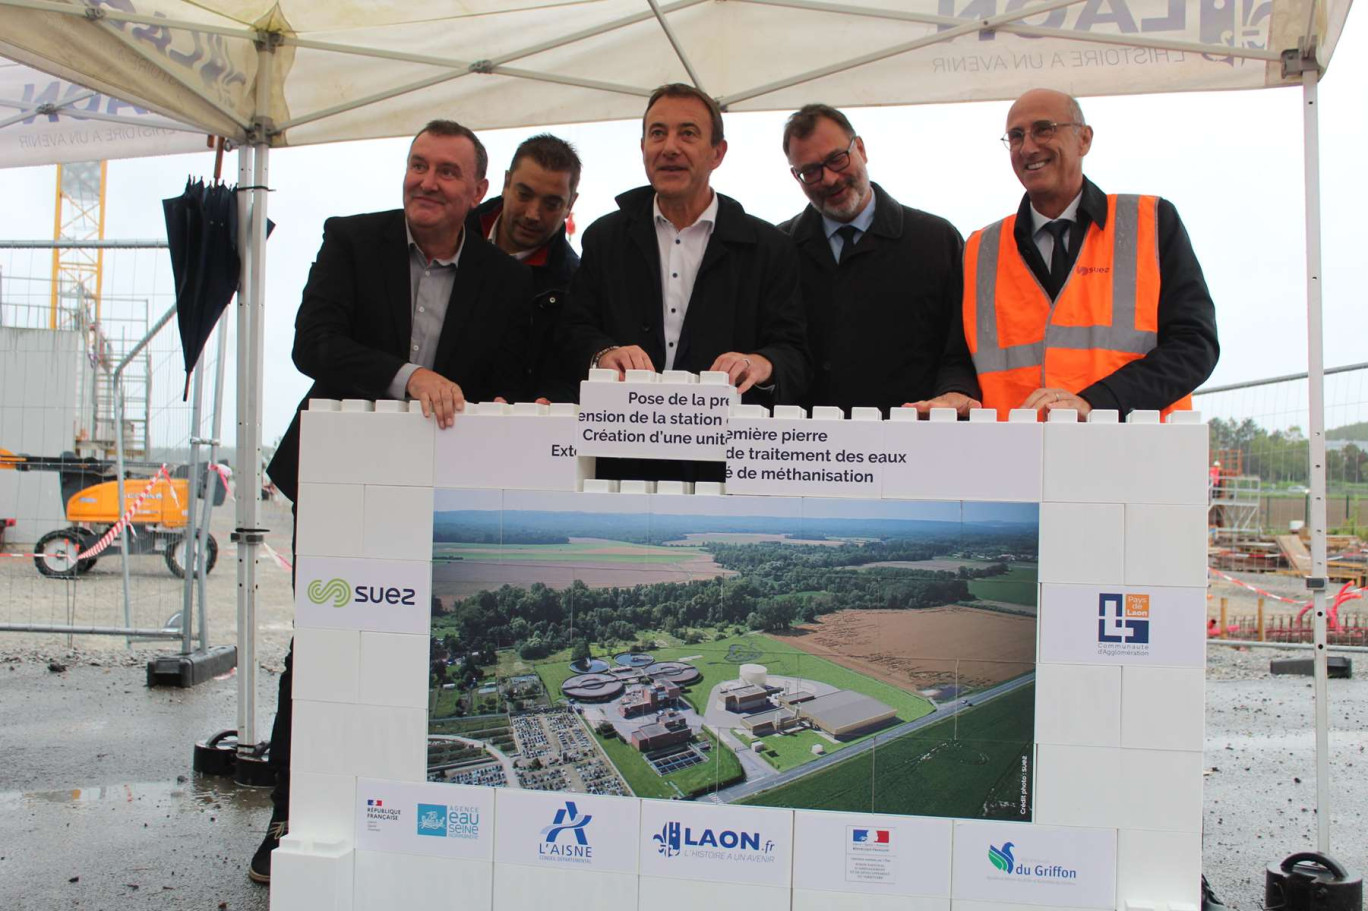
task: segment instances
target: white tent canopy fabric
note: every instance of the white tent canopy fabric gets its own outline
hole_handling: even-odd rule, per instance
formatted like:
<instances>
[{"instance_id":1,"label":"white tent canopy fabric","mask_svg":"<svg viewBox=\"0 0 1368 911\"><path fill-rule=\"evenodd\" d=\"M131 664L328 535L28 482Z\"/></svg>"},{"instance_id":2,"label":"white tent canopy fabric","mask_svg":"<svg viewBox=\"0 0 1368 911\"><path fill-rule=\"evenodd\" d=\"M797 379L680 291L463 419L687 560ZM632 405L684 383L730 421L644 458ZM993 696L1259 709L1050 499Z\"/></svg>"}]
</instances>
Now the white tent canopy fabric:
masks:
<instances>
[{"instance_id":1,"label":"white tent canopy fabric","mask_svg":"<svg viewBox=\"0 0 1368 911\"><path fill-rule=\"evenodd\" d=\"M646 95L662 82L694 82L732 111L791 109L816 99L843 106L1007 99L1036 84L1085 95L1253 88L1300 82L1280 65L1281 52L1313 47L1321 69L1328 63L1351 3L1347 0L817 0L580 0L444 0L433 2L194 0L0 0L0 54L219 135L246 142L259 120L272 147L413 134L431 116L452 116L477 129L637 118ZM270 93L262 107L255 101L259 59L268 60ZM275 52L258 58L263 41Z\"/></svg>"}]
</instances>

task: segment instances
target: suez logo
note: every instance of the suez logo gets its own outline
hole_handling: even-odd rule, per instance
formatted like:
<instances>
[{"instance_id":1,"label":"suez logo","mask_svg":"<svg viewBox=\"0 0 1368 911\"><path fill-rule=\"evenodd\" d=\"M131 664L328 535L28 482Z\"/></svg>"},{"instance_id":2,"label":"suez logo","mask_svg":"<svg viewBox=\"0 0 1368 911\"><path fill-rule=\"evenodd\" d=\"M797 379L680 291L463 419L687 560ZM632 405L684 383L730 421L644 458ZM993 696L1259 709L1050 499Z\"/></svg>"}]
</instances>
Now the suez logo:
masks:
<instances>
[{"instance_id":1,"label":"suez logo","mask_svg":"<svg viewBox=\"0 0 1368 911\"><path fill-rule=\"evenodd\" d=\"M657 846L657 852L668 859L682 855L704 859L762 863L773 863L776 858L774 854L775 843L756 832L739 832L727 829L719 830L708 828L697 830L677 822L667 822L660 832L651 837Z\"/></svg>"},{"instance_id":2,"label":"suez logo","mask_svg":"<svg viewBox=\"0 0 1368 911\"><path fill-rule=\"evenodd\" d=\"M560 862L587 863L592 861L592 850L587 831L592 815L580 813L574 801L567 800L563 807L557 809L550 824L539 831L538 854L541 859Z\"/></svg>"},{"instance_id":3,"label":"suez logo","mask_svg":"<svg viewBox=\"0 0 1368 911\"><path fill-rule=\"evenodd\" d=\"M368 604L413 606L416 602L416 592L414 588L376 585L358 585L354 587L342 578L334 578L328 581L316 580L309 583L306 590L307 596L314 604L322 605L329 604L336 608L341 608L353 603L363 605Z\"/></svg>"},{"instance_id":4,"label":"suez logo","mask_svg":"<svg viewBox=\"0 0 1368 911\"><path fill-rule=\"evenodd\" d=\"M1014 853L1016 846L1014 842L1005 842L1001 847L989 845L988 858L993 868L1000 874L1030 881L1047 881L1051 882L1077 880L1078 870L1057 864L1043 861L1033 858L1017 858Z\"/></svg>"},{"instance_id":5,"label":"suez logo","mask_svg":"<svg viewBox=\"0 0 1368 911\"><path fill-rule=\"evenodd\" d=\"M478 807L472 806L446 805L418 803L416 813L416 835L425 836L467 839L477 839L480 833L480 812Z\"/></svg>"},{"instance_id":6,"label":"suez logo","mask_svg":"<svg viewBox=\"0 0 1368 911\"><path fill-rule=\"evenodd\" d=\"M1098 616L1098 630L1099 654L1134 654L1148 651L1150 640L1150 595L1126 593L1099 593Z\"/></svg>"}]
</instances>

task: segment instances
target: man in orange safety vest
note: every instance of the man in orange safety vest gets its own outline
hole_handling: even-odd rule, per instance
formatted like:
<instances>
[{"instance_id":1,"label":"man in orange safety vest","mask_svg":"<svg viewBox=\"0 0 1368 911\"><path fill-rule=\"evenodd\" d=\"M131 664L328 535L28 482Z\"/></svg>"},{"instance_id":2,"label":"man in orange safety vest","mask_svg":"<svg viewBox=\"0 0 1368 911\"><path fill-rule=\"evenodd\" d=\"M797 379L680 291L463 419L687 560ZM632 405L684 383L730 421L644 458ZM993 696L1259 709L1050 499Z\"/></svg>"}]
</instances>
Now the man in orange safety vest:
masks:
<instances>
[{"instance_id":1,"label":"man in orange safety vest","mask_svg":"<svg viewBox=\"0 0 1368 911\"><path fill-rule=\"evenodd\" d=\"M1172 203L1155 196L1107 195L1083 176L1082 161L1094 139L1076 99L1062 93L1038 88L1023 95L1010 108L1004 137L1014 171L1026 191L1017 213L972 234L964 250L963 327L982 390L982 406L996 409L1003 420L1012 408L1075 410L1081 420L1093 409L1116 409L1123 416L1136 409L1168 411L1191 408L1190 393L1210 375L1219 353L1213 304L1187 233ZM915 406L952 406L963 413L980 403L954 393Z\"/></svg>"}]
</instances>

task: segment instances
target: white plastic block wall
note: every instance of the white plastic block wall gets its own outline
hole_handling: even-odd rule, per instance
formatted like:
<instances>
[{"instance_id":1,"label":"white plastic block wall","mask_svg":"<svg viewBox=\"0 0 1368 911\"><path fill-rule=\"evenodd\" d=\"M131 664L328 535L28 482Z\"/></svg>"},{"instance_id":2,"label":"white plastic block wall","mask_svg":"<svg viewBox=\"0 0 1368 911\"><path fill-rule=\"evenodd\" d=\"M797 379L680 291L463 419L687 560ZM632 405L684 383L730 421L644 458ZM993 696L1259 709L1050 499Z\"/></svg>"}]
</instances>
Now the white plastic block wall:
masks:
<instances>
[{"instance_id":1,"label":"white plastic block wall","mask_svg":"<svg viewBox=\"0 0 1368 911\"><path fill-rule=\"evenodd\" d=\"M270 907L278 909L307 909L311 911L353 911L353 889L354 853L350 847L310 841L291 834L283 838L280 845L272 854L270 893Z\"/></svg>"},{"instance_id":2,"label":"white plastic block wall","mask_svg":"<svg viewBox=\"0 0 1368 911\"><path fill-rule=\"evenodd\" d=\"M358 776L405 782L420 782L425 780L427 763L427 708L358 705L353 707L347 719L349 740L348 751L350 769Z\"/></svg>"},{"instance_id":3,"label":"white plastic block wall","mask_svg":"<svg viewBox=\"0 0 1368 911\"><path fill-rule=\"evenodd\" d=\"M348 718L356 710L354 705L297 699L293 700L293 717L291 747L291 772L316 772L340 776L357 774L355 758L348 740Z\"/></svg>"},{"instance_id":4,"label":"white plastic block wall","mask_svg":"<svg viewBox=\"0 0 1368 911\"><path fill-rule=\"evenodd\" d=\"M1134 786L1121 777L1123 750L1116 748L1044 744L1037 745L1036 775L1034 799L1034 822L1044 825L1114 827L1126 816L1128 802L1126 792Z\"/></svg>"},{"instance_id":5,"label":"white plastic block wall","mask_svg":"<svg viewBox=\"0 0 1368 911\"><path fill-rule=\"evenodd\" d=\"M1135 749L1202 751L1204 742L1204 694L1205 672L1200 668L1185 668L1129 666L1122 669L1121 717L1121 746Z\"/></svg>"},{"instance_id":6,"label":"white plastic block wall","mask_svg":"<svg viewBox=\"0 0 1368 911\"><path fill-rule=\"evenodd\" d=\"M1051 421L1044 426L1044 498L1051 501L1068 502L1205 505L1207 498L1206 474L1194 468L1206 464L1208 435L1206 424L1089 424Z\"/></svg>"},{"instance_id":7,"label":"white plastic block wall","mask_svg":"<svg viewBox=\"0 0 1368 911\"><path fill-rule=\"evenodd\" d=\"M562 905L564 897L573 896L573 900L587 908L633 909L638 907L638 878L635 873L592 872L560 868L544 869L506 864L495 864L493 880L493 911L523 911Z\"/></svg>"},{"instance_id":8,"label":"white plastic block wall","mask_svg":"<svg viewBox=\"0 0 1368 911\"><path fill-rule=\"evenodd\" d=\"M712 882L696 879L676 879L642 875L639 879L637 911L697 911L704 908L714 911L791 911L791 890L787 887L728 882Z\"/></svg>"},{"instance_id":9,"label":"white plastic block wall","mask_svg":"<svg viewBox=\"0 0 1368 911\"><path fill-rule=\"evenodd\" d=\"M1169 906L1186 903L1200 908L1200 879L1202 871L1201 833L1122 829L1118 834L1118 905L1133 901Z\"/></svg>"},{"instance_id":10,"label":"white plastic block wall","mask_svg":"<svg viewBox=\"0 0 1368 911\"><path fill-rule=\"evenodd\" d=\"M1200 586L1205 584L1207 569L1206 562L1207 511L1205 506L1182 506L1127 504L1125 508L1126 545L1125 550L1125 582L1130 585L1173 586Z\"/></svg>"},{"instance_id":11,"label":"white plastic block wall","mask_svg":"<svg viewBox=\"0 0 1368 911\"><path fill-rule=\"evenodd\" d=\"M1124 533L1125 527L1125 508L1120 504L1085 504L1042 502L1040 508L1039 537L1039 578L1041 583L1113 583L1124 578L1126 553Z\"/></svg>"},{"instance_id":12,"label":"white plastic block wall","mask_svg":"<svg viewBox=\"0 0 1368 911\"><path fill-rule=\"evenodd\" d=\"M424 418L421 412L388 413L305 410L301 415L300 481L346 484L376 484L429 487L433 484L435 420Z\"/></svg>"},{"instance_id":13,"label":"white plastic block wall","mask_svg":"<svg viewBox=\"0 0 1368 911\"><path fill-rule=\"evenodd\" d=\"M1037 743L1044 744L1112 747L1121 746L1122 690L1122 668L1110 666L1036 664L1035 738Z\"/></svg>"},{"instance_id":14,"label":"white plastic block wall","mask_svg":"<svg viewBox=\"0 0 1368 911\"><path fill-rule=\"evenodd\" d=\"M1114 580L1096 585L1072 585L1042 584L1040 592L1039 658L1040 662L1204 668L1205 664L1206 587L1173 588L1123 585ZM1125 617L1128 599L1139 597L1148 605L1134 613L1148 616Z\"/></svg>"},{"instance_id":15,"label":"white plastic block wall","mask_svg":"<svg viewBox=\"0 0 1368 911\"><path fill-rule=\"evenodd\" d=\"M885 447L891 452L908 454L907 462L890 465L884 477L884 496L905 499L973 499L1011 501L1035 501L1041 499L1041 444L1043 425L1032 422L948 422L936 421L905 421L889 422L885 432Z\"/></svg>"},{"instance_id":16,"label":"white plastic block wall","mask_svg":"<svg viewBox=\"0 0 1368 911\"><path fill-rule=\"evenodd\" d=\"M395 909L433 909L457 907L464 911L490 911L493 906L493 885L492 864L482 861L357 850L355 858L355 911L391 911Z\"/></svg>"},{"instance_id":17,"label":"white plastic block wall","mask_svg":"<svg viewBox=\"0 0 1368 911\"><path fill-rule=\"evenodd\" d=\"M419 560L430 559L432 547L433 487L407 487L387 485L367 485L364 489L364 509L362 521L363 554L370 559Z\"/></svg>"},{"instance_id":18,"label":"white plastic block wall","mask_svg":"<svg viewBox=\"0 0 1368 911\"><path fill-rule=\"evenodd\" d=\"M322 556L359 557L365 555L363 530L365 487L356 484L316 483L300 480L298 495L295 551L297 556Z\"/></svg>"},{"instance_id":19,"label":"white plastic block wall","mask_svg":"<svg viewBox=\"0 0 1368 911\"><path fill-rule=\"evenodd\" d=\"M1108 824L1124 828L1149 829L1194 833L1201 832L1203 769L1203 755L1200 750L1188 751L1137 749L1123 749L1119 777L1125 799L1123 810L1118 819Z\"/></svg>"},{"instance_id":20,"label":"white plastic block wall","mask_svg":"<svg viewBox=\"0 0 1368 911\"><path fill-rule=\"evenodd\" d=\"M290 832L313 841L336 844L348 844L352 841L355 824L355 801L356 779L353 775L298 771L292 771L290 782L289 808Z\"/></svg>"},{"instance_id":21,"label":"white plastic block wall","mask_svg":"<svg viewBox=\"0 0 1368 911\"><path fill-rule=\"evenodd\" d=\"M292 687L294 700L345 703L356 703L359 697L358 674L361 657L360 645L362 632L352 629L334 629L302 627L295 630Z\"/></svg>"},{"instance_id":22,"label":"white plastic block wall","mask_svg":"<svg viewBox=\"0 0 1368 911\"><path fill-rule=\"evenodd\" d=\"M360 634L360 666L357 703L374 706L387 706L425 709L428 703L427 690L429 675L430 641L426 635L374 632L367 631Z\"/></svg>"}]
</instances>

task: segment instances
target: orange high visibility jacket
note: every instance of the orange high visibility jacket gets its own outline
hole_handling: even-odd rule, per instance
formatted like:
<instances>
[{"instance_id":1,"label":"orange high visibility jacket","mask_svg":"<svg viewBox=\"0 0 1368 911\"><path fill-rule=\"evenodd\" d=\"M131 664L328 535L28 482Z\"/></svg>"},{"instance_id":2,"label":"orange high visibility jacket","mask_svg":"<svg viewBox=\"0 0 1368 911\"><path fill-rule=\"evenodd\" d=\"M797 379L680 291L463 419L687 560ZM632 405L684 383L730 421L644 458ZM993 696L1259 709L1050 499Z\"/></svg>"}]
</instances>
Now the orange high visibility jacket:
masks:
<instances>
[{"instance_id":1,"label":"orange high visibility jacket","mask_svg":"<svg viewBox=\"0 0 1368 911\"><path fill-rule=\"evenodd\" d=\"M1002 420L1033 391L1046 386L1065 389L1075 394L1149 352L1157 343L1160 270L1157 235L1157 196L1107 195L1108 214L1105 229L1094 222L1087 229L1071 273L1053 303L1018 250L1014 235L1015 215L973 233L965 245L963 319L967 344L977 370L984 407L997 409ZM1191 409L1190 395L1163 410Z\"/></svg>"}]
</instances>

